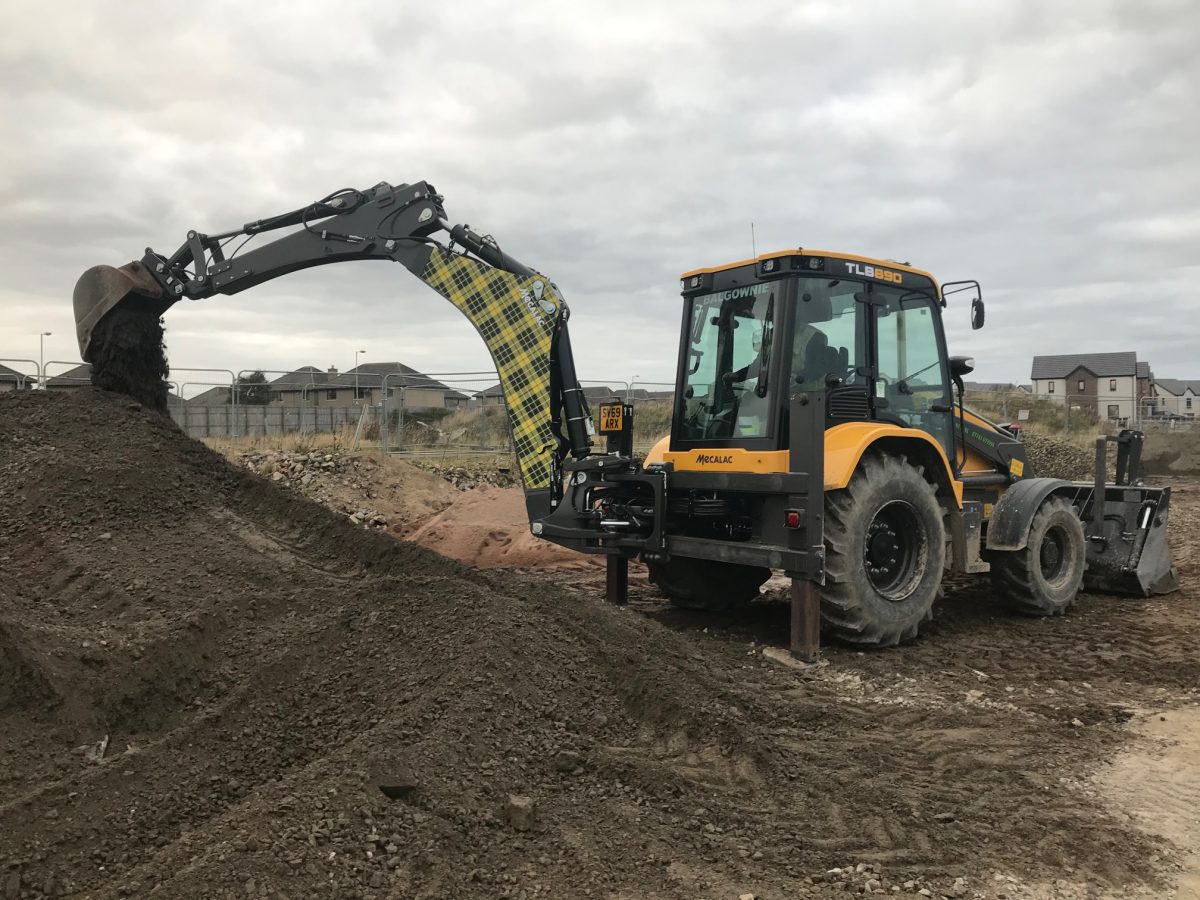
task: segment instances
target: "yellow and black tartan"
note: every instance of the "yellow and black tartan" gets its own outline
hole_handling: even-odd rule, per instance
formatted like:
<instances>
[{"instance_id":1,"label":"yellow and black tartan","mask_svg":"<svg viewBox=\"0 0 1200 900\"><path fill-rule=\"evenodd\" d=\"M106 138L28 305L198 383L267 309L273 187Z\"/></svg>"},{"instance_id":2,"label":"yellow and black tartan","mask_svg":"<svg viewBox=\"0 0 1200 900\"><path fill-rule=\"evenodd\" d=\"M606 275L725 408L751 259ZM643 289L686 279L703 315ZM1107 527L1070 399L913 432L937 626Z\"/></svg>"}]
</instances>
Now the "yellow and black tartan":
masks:
<instances>
[{"instance_id":1,"label":"yellow and black tartan","mask_svg":"<svg viewBox=\"0 0 1200 900\"><path fill-rule=\"evenodd\" d=\"M561 314L562 302L544 275L524 277L492 267L469 258L434 248L421 278L463 312L485 340L497 368L505 398L519 468L526 491L551 487L551 462L556 441L551 428L550 391L550 356L554 330Z\"/></svg>"}]
</instances>

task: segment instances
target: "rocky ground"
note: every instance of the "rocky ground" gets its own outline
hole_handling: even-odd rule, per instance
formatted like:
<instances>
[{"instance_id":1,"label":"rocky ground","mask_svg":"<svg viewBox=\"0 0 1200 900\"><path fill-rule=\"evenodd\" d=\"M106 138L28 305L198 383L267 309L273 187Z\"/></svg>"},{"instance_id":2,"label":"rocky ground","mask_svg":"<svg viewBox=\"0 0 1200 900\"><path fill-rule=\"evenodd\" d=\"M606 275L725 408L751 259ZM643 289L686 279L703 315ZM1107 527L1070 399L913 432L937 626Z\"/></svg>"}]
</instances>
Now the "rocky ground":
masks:
<instances>
[{"instance_id":1,"label":"rocky ground","mask_svg":"<svg viewBox=\"0 0 1200 900\"><path fill-rule=\"evenodd\" d=\"M386 533L417 518L424 528L490 490L462 492L435 475L408 512L402 476L380 463L310 457L231 465L154 414L110 393L0 395L0 808L0 899L56 897L277 898L795 898L871 894L944 897L1196 896L1200 845L1200 595L1200 488L1183 483L1173 499L1173 533L1185 590L1146 602L1085 595L1071 615L1053 620L1015 619L997 606L983 581L953 584L918 643L882 654L827 647L824 666L797 671L763 655L786 637L787 607L770 592L742 615L687 615L662 602L636 573L628 609L598 603L601 571L592 566L546 574L468 567ZM324 491L337 513L306 498Z\"/></svg>"}]
</instances>

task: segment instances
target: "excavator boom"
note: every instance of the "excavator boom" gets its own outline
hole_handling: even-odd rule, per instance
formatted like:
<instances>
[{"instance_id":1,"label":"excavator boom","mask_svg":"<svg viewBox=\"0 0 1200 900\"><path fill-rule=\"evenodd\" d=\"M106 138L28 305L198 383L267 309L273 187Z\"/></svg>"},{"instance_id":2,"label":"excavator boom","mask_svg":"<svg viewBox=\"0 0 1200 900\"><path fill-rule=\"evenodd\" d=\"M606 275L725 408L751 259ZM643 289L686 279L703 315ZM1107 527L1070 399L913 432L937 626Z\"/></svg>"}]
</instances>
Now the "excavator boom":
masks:
<instances>
[{"instance_id":1,"label":"excavator boom","mask_svg":"<svg viewBox=\"0 0 1200 900\"><path fill-rule=\"evenodd\" d=\"M217 235L190 231L185 242L169 257L148 249L142 259L120 267L98 266L86 271L75 286L74 306L80 350L85 360L99 365L107 359L113 330L103 325L134 309L155 320L179 299L235 293L301 269L352 260L384 260L398 262L457 307L480 333L493 357L505 395L518 464L533 518L545 516L557 502L557 476L566 457L584 457L589 453L588 410L576 378L567 327L567 308L552 281L503 252L493 239L447 223L441 196L425 182L394 187L384 182L366 191L343 189L312 204ZM245 253L224 254L229 241L289 228L293 229ZM439 233L450 237L446 245L434 239Z\"/></svg>"}]
</instances>

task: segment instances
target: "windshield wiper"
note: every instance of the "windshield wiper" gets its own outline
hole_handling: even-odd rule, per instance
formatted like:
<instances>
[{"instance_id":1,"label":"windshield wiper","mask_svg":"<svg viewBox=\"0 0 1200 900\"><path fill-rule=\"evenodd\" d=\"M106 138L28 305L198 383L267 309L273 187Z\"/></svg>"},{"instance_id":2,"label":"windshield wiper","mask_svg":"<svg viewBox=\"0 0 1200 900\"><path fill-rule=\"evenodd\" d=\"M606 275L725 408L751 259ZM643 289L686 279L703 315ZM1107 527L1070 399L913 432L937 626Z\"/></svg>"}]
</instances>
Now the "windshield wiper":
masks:
<instances>
[{"instance_id":1,"label":"windshield wiper","mask_svg":"<svg viewBox=\"0 0 1200 900\"><path fill-rule=\"evenodd\" d=\"M909 379L914 378L939 365L941 361L938 359L923 368L908 375L902 378L897 381L897 386L900 387L903 393L909 393L910 391L907 383Z\"/></svg>"}]
</instances>

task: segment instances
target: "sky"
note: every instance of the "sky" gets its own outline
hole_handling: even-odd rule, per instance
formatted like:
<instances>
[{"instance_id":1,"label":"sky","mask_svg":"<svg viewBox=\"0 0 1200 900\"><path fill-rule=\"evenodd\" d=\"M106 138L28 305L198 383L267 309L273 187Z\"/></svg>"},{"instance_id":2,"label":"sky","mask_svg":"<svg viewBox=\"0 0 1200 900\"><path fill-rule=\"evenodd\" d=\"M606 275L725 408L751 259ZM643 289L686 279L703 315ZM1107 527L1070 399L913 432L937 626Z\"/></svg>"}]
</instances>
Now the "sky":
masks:
<instances>
[{"instance_id":1,"label":"sky","mask_svg":"<svg viewBox=\"0 0 1200 900\"><path fill-rule=\"evenodd\" d=\"M1158 376L1200 378L1200 320L1193 298L1200 272L1200 9L1195 0L716 2L361 2L57 3L52 26L42 3L7 0L0 52L0 359L37 359L43 331L46 361L78 361L70 297L75 280L89 266L139 259L147 245L169 256L192 228L211 234L309 203L339 188L429 181L443 194L450 219L495 236L507 252L553 278L566 299L581 380L673 381L680 315L679 272L749 257L757 252L803 246L910 262L944 280L979 279L987 305L987 327L971 332L966 305L951 303L945 314L950 352L975 356L977 380L1026 382L1033 354L1136 350ZM397 360L429 373L491 371L484 344L458 312L396 264L357 262L293 274L234 296L179 302L165 316L172 377L191 395L228 375L193 370L281 370Z\"/></svg>"}]
</instances>

